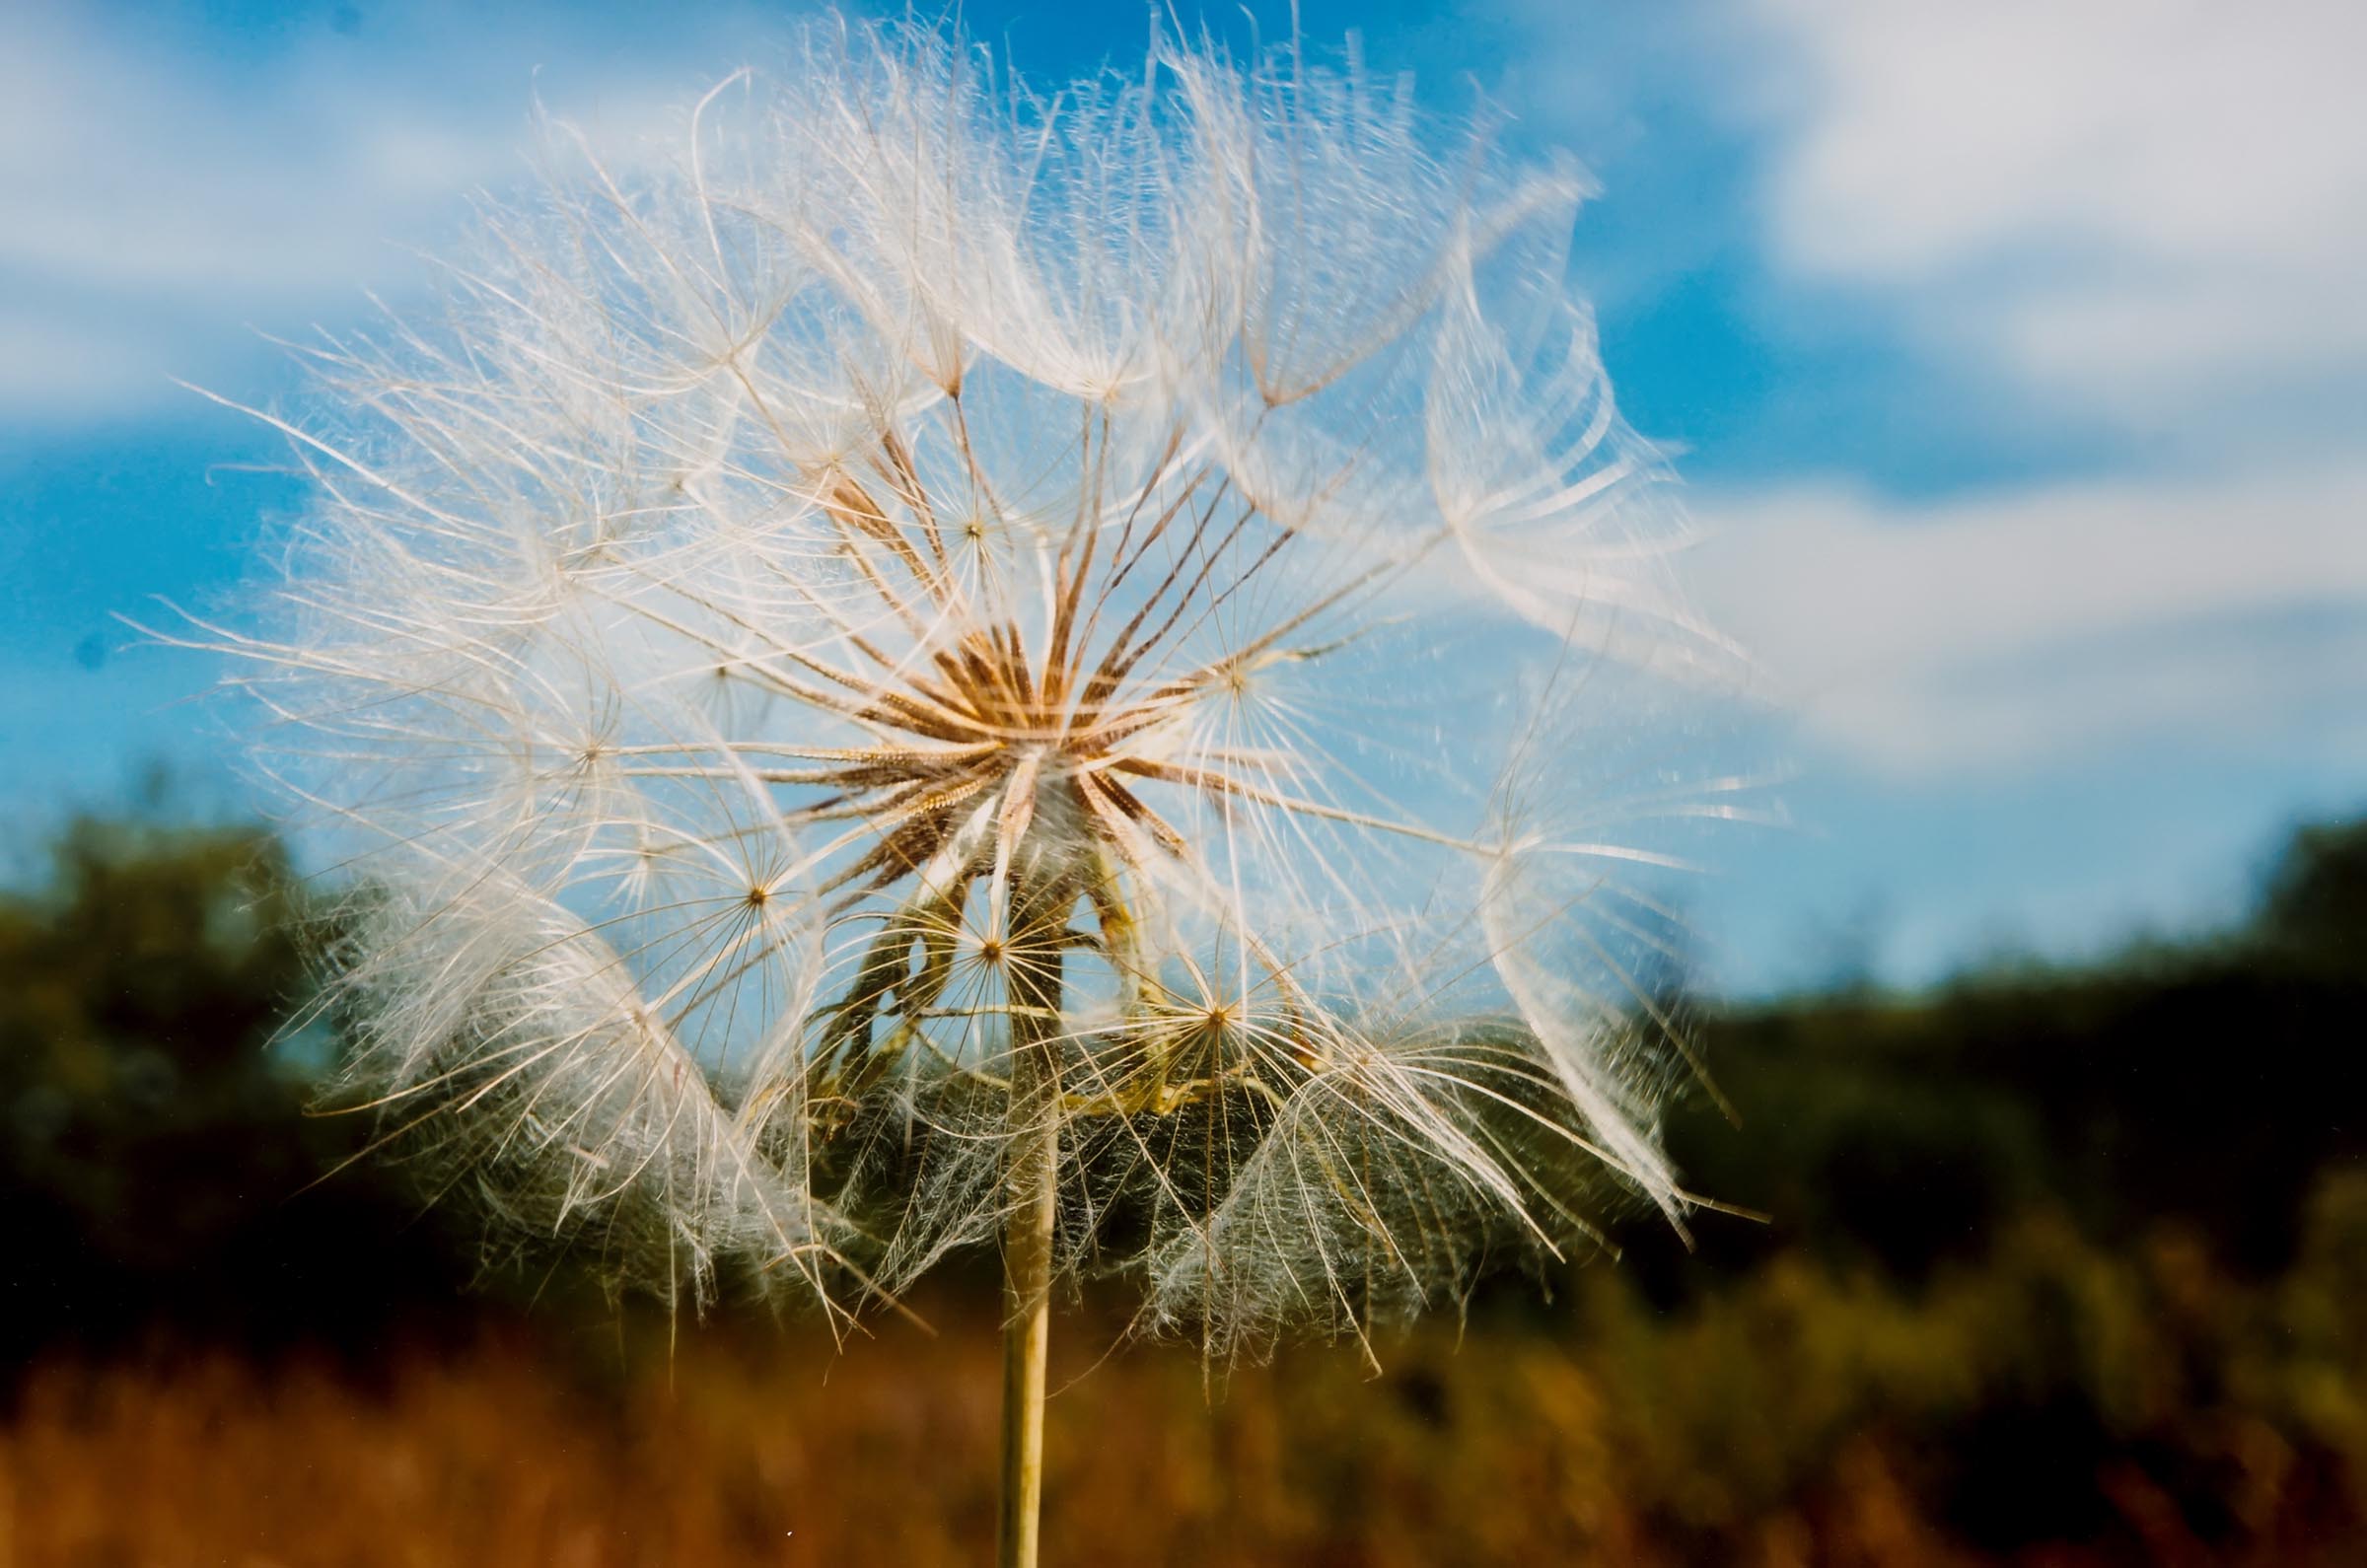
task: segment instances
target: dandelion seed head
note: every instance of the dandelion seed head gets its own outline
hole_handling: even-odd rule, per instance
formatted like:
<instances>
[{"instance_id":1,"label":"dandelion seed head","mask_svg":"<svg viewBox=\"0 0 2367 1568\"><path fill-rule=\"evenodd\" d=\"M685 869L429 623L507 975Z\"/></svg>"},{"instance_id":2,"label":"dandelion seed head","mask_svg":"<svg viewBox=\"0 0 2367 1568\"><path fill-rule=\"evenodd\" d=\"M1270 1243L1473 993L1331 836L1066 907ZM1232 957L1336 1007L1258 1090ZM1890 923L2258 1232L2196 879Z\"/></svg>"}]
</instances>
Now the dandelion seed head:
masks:
<instances>
[{"instance_id":1,"label":"dandelion seed head","mask_svg":"<svg viewBox=\"0 0 2367 1568\"><path fill-rule=\"evenodd\" d=\"M1565 1248L1622 1202L1684 1207L1655 1127L1678 1069L1651 976L1679 955L1660 825L1700 819L1747 782L1699 764L1662 718L1715 685L1735 655L1686 610L1667 564L1685 533L1658 457L1621 422L1562 259L1585 183L1566 167L1524 168L1360 73L1161 39L1145 71L1035 94L979 49L932 31L840 25L806 32L777 72L734 76L687 113L666 158L622 169L552 125L546 187L531 202L488 204L443 314L316 349L328 414L291 431L320 484L255 634L208 630L263 712L265 766L363 890L336 956L357 1072L394 1129L522 1237L599 1241L621 1273L699 1300L725 1271L839 1297L892 1291L1002 1221L1023 1041L1050 1062L1062 1267L1137 1276L1153 1326L1194 1326L1229 1355L1295 1321L1358 1331L1373 1312L1451 1299L1493 1256ZM1645 772L1609 766L1638 733L1665 748Z\"/></svg>"}]
</instances>

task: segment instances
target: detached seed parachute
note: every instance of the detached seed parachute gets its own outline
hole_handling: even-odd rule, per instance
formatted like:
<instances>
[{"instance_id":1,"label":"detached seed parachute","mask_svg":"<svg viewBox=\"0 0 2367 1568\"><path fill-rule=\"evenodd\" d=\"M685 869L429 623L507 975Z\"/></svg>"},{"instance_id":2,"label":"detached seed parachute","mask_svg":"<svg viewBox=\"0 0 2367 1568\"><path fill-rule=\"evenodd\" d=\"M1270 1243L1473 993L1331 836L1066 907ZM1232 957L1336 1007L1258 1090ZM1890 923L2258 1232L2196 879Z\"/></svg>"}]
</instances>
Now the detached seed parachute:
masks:
<instances>
[{"instance_id":1,"label":"detached seed parachute","mask_svg":"<svg viewBox=\"0 0 2367 1568\"><path fill-rule=\"evenodd\" d=\"M1609 1206L1688 1204L1654 1138L1684 1051L1663 1004L1678 935L1666 885L1689 823L1732 815L1741 785L1700 754L1731 651L1689 616L1666 576L1683 528L1655 455L1621 424L1563 260L1584 184L1569 169L1514 167L1476 125L1441 126L1360 73L1160 42L1143 70L1038 97L933 32L820 28L774 75L734 77L684 114L664 154L607 158L554 129L544 189L483 211L473 247L449 266L445 314L309 350L330 395L291 433L319 482L257 630L207 629L265 712L264 764L353 881L332 960L360 1096L385 1117L389 1143L524 1237L589 1245L623 1278L695 1300L731 1280L856 1310L1041 1210L1044 1274L1138 1280L1146 1328L1200 1333L1217 1355L1454 1298L1483 1265L1583 1241Z\"/></svg>"}]
</instances>

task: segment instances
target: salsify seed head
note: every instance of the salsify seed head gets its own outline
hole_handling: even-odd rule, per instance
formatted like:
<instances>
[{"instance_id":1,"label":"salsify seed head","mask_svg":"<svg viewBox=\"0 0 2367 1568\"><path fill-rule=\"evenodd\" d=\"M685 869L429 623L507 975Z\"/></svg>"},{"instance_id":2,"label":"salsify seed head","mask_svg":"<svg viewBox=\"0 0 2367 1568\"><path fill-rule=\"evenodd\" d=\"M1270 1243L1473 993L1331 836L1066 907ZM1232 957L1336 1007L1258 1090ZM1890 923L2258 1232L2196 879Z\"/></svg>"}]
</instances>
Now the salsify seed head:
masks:
<instances>
[{"instance_id":1,"label":"salsify seed head","mask_svg":"<svg viewBox=\"0 0 2367 1568\"><path fill-rule=\"evenodd\" d=\"M858 1307L1001 1225L1014 1139L1055 1139L1060 1265L1138 1278L1148 1326L1199 1329L1228 1354L1298 1321L1335 1330L1456 1295L1487 1260L1565 1247L1621 1203L1686 1206L1655 1132L1684 1056L1666 1001L1678 930L1664 883L1686 823L1732 815L1736 780L1697 754L1732 653L1686 612L1666 570L1683 531L1655 455L1620 422L1562 255L1585 184L1565 167L1522 167L1361 73L1159 40L1142 70L1037 96L943 33L828 24L805 33L775 73L736 75L683 114L671 146L614 164L555 126L538 195L486 206L441 316L309 350L328 395L291 434L319 482L254 629L207 629L266 716L258 754L355 889L335 923L332 995L353 1037L353 1090L447 1187L476 1195L512 1237L571 1239L632 1278L699 1297L726 1276ZM1022 1046L1048 1064L1044 1094L1020 1096Z\"/></svg>"}]
</instances>

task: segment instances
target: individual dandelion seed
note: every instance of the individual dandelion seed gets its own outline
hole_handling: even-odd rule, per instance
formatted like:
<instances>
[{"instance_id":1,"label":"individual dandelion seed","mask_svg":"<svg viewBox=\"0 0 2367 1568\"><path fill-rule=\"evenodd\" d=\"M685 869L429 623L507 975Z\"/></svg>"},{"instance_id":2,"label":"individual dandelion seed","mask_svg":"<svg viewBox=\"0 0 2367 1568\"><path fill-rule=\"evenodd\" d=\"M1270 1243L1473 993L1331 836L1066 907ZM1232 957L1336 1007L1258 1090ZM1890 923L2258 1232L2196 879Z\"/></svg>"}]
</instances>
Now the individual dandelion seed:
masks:
<instances>
[{"instance_id":1,"label":"individual dandelion seed","mask_svg":"<svg viewBox=\"0 0 2367 1568\"><path fill-rule=\"evenodd\" d=\"M1441 127L1360 73L1158 40L1143 71L1036 96L943 34L832 24L804 33L776 78L733 77L686 115L675 154L616 166L555 129L548 185L533 202L489 205L440 321L309 349L332 396L293 437L320 484L258 631L206 628L265 712L264 765L365 891L333 958L365 1095L402 1144L512 1230L590 1246L622 1277L703 1303L727 1273L855 1311L963 1247L1001 1245L1009 1290L1004 1560L1033 1561L1048 1298L1061 1280L1104 1272L1139 1282L1146 1329L1199 1332L1213 1359L1252 1351L1294 1323L1362 1336L1375 1316L1454 1301L1482 1266L1586 1241L1621 1202L1687 1206L1653 1133L1683 1062L1658 978L1683 958L1666 890L1687 824L1733 815L1748 784L1695 754L1699 714L1733 655L1684 611L1665 567L1683 533L1653 453L1621 425L1562 258L1583 185L1568 169L1510 165L1476 125Z\"/></svg>"}]
</instances>

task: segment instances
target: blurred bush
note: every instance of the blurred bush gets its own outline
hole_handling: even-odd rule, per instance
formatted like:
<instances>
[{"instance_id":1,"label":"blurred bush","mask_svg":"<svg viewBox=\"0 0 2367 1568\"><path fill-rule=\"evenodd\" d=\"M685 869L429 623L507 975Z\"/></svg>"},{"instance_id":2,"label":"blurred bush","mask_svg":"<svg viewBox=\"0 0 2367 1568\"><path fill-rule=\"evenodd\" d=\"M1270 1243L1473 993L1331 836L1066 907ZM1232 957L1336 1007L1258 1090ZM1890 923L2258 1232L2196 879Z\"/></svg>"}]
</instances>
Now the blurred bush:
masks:
<instances>
[{"instance_id":1,"label":"blurred bush","mask_svg":"<svg viewBox=\"0 0 2367 1568\"><path fill-rule=\"evenodd\" d=\"M1945 1259L1976 1257L1990 1247L2006 1217L2040 1203L2068 1215L2091 1237L2125 1238L2153 1220L2178 1220L2238 1268L2264 1275L2292 1262L2306 1197L2323 1171L2367 1168L2367 1057L2353 1045L2367 1013L2367 823L2302 829L2269 875L2259 914L2241 929L2188 947L2148 946L2095 968L2020 968L1967 975L1930 995L1810 997L1710 1021L1705 1048L1712 1071L1741 1116L1738 1127L1696 1101L1671 1119L1671 1148L1693 1188L1774 1216L1770 1227L1705 1226L1699 1255L1686 1260L1646 1237L1645 1267L1661 1291L1690 1288L1799 1247L1829 1261L1865 1261L1911 1282Z\"/></svg>"},{"instance_id":2,"label":"blurred bush","mask_svg":"<svg viewBox=\"0 0 2367 1568\"><path fill-rule=\"evenodd\" d=\"M349 1342L451 1315L461 1258L449 1236L371 1171L314 1183L360 1147L358 1122L306 1116L307 1071L329 1046L317 1038L278 1036L305 994L305 968L296 943L296 888L282 847L259 830L83 820L55 844L48 887L0 899L0 1206L9 1216L8 1269L0 1279L0 1353L21 1353L65 1337L93 1346L159 1331L268 1346L298 1339Z\"/></svg>"}]
</instances>

